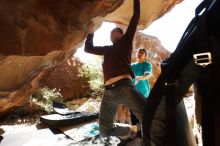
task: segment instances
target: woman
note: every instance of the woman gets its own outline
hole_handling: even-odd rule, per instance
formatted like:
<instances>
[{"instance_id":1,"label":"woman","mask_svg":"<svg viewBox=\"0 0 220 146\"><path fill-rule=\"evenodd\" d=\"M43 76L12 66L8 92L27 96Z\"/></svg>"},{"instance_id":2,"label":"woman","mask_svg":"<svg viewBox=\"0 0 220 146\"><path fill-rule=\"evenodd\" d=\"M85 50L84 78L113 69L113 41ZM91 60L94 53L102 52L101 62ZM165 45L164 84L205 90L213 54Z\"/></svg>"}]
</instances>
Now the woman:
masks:
<instances>
[{"instance_id":1,"label":"woman","mask_svg":"<svg viewBox=\"0 0 220 146\"><path fill-rule=\"evenodd\" d=\"M152 73L152 64L146 61L147 51L143 48L138 49L136 56L137 60L137 61L131 65L132 71L134 72L135 78L134 77L133 81L137 90L144 95L145 98L147 98L150 92L150 85L148 79L151 77ZM131 119L132 125L135 125L139 123L137 118L131 113Z\"/></svg>"}]
</instances>

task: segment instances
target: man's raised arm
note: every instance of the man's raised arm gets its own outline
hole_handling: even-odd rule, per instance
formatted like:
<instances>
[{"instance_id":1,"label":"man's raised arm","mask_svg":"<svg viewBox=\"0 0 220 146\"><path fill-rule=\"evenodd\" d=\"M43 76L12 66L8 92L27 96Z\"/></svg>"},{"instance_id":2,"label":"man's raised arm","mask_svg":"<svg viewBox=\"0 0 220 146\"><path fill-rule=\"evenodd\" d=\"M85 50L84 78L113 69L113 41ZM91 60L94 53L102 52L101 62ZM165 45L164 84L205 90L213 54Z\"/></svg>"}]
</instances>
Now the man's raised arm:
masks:
<instances>
[{"instance_id":1,"label":"man's raised arm","mask_svg":"<svg viewBox=\"0 0 220 146\"><path fill-rule=\"evenodd\" d=\"M134 35L136 31L136 28L138 24L140 17L140 0L134 0L133 11L133 15L131 19L126 32L125 35L132 40L133 40Z\"/></svg>"},{"instance_id":2,"label":"man's raised arm","mask_svg":"<svg viewBox=\"0 0 220 146\"><path fill-rule=\"evenodd\" d=\"M84 51L88 53L90 53L96 55L104 55L104 47L100 47L96 46L93 45L94 29L94 23L92 22L90 22L88 29L88 33L87 38L85 44Z\"/></svg>"}]
</instances>

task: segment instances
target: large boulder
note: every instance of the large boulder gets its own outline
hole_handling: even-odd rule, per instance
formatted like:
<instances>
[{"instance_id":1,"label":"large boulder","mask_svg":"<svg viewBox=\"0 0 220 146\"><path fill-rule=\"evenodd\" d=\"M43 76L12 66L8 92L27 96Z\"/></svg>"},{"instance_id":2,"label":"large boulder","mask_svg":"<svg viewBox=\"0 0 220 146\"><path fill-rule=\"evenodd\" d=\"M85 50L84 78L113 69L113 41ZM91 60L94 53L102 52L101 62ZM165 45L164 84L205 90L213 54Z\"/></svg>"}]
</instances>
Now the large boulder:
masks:
<instances>
[{"instance_id":1,"label":"large boulder","mask_svg":"<svg viewBox=\"0 0 220 146\"><path fill-rule=\"evenodd\" d=\"M16 55L4 57L1 57L0 62L0 68L1 72L0 81L0 112L2 115L8 112L9 111L14 109L25 104L29 101L29 98L32 94L39 86L39 82L43 76L53 68L54 68L56 64L53 60L61 59L61 56L65 53L59 52L61 51L57 51L55 52L49 53L45 56L20 56Z\"/></svg>"},{"instance_id":2,"label":"large boulder","mask_svg":"<svg viewBox=\"0 0 220 146\"><path fill-rule=\"evenodd\" d=\"M83 77L81 71L83 68L83 63L76 57L72 57L74 58L68 59L69 60L63 62L57 66L50 72L46 75L43 77L47 77L41 80L41 87L47 86L48 87L51 89L55 89L54 88L58 89L64 100L70 100L78 98L82 98L88 96L91 90L89 83L89 78Z\"/></svg>"},{"instance_id":3,"label":"large boulder","mask_svg":"<svg viewBox=\"0 0 220 146\"><path fill-rule=\"evenodd\" d=\"M39 87L39 83L42 77L47 72L72 56L85 38L89 21L93 19L95 22L98 28L103 21L108 21L121 23L127 25L130 19L132 11L132 5L133 1L127 0L92 0L94 1L86 0L20 0L0 0L0 67L1 71L0 80L0 116L10 111L16 107L24 105L28 101L31 94ZM139 27L141 29L145 28L172 8L176 4L182 0L141 0L141 17Z\"/></svg>"}]
</instances>

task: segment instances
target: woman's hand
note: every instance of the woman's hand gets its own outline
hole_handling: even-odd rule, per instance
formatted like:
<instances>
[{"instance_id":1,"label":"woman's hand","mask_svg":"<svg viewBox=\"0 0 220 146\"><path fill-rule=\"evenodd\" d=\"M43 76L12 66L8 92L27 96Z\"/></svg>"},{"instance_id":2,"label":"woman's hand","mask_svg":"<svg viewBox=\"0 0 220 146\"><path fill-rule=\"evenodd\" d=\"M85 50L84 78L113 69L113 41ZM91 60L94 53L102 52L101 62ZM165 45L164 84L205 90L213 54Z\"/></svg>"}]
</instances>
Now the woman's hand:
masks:
<instances>
[{"instance_id":1,"label":"woman's hand","mask_svg":"<svg viewBox=\"0 0 220 146\"><path fill-rule=\"evenodd\" d=\"M135 84L138 84L141 79L142 81L142 76L136 76L135 79Z\"/></svg>"},{"instance_id":2,"label":"woman's hand","mask_svg":"<svg viewBox=\"0 0 220 146\"><path fill-rule=\"evenodd\" d=\"M148 73L146 74L145 74L142 76L136 76L135 79L135 84L139 84L137 83L141 80L148 80L149 79L151 75Z\"/></svg>"}]
</instances>

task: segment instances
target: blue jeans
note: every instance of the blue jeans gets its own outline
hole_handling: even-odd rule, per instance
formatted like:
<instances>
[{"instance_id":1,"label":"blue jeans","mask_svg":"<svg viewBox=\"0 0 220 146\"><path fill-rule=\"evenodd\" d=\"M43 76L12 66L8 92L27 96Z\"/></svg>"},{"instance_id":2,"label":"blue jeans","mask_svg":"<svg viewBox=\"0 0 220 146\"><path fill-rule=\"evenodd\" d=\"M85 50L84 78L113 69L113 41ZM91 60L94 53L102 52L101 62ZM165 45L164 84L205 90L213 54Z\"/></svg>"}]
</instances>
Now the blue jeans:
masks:
<instances>
[{"instance_id":1,"label":"blue jeans","mask_svg":"<svg viewBox=\"0 0 220 146\"><path fill-rule=\"evenodd\" d=\"M109 89L105 89L103 98L101 104L99 120L100 128L100 134L102 137L113 136L125 136L129 134L130 130L130 125L126 124L114 123L114 120L118 105L122 104L128 107L139 120L142 121L142 115L144 110L145 100L146 100L143 95L136 90L134 85L133 85L131 80L128 79L124 81L119 85L113 85L113 88Z\"/></svg>"}]
</instances>

